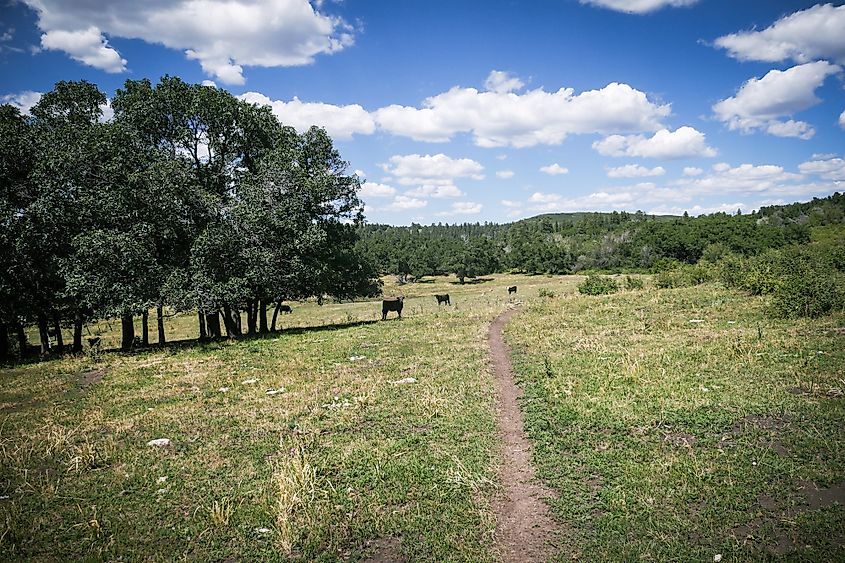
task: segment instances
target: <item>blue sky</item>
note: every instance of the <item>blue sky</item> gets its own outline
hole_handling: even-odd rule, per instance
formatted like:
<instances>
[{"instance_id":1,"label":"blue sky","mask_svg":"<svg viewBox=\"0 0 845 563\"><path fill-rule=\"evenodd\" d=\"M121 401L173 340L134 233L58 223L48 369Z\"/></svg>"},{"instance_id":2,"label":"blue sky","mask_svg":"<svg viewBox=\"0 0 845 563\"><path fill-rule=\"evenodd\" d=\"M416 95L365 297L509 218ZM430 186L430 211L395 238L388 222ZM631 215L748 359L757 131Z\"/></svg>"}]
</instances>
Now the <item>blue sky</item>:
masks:
<instances>
[{"instance_id":1,"label":"blue sky","mask_svg":"<svg viewBox=\"0 0 845 563\"><path fill-rule=\"evenodd\" d=\"M698 214L806 200L838 191L845 176L845 11L843 4L771 0L561 0L542 1L234 0L19 0L6 3L0 13L0 100L27 108L58 80L90 80L111 96L124 80L176 75L190 82L208 81L252 102L270 104L282 121L303 130L313 123L326 127L352 170L366 180L362 193L368 221L383 223L509 221L545 212L617 210Z\"/></svg>"}]
</instances>

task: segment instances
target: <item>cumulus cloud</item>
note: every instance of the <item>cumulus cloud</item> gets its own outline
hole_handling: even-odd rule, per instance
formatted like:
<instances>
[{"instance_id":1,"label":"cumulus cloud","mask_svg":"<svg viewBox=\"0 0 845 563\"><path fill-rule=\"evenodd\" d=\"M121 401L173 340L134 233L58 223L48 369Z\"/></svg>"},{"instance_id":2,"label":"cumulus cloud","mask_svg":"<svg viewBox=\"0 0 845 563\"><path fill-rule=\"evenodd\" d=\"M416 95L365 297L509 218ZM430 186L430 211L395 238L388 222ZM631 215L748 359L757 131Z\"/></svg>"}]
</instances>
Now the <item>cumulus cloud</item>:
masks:
<instances>
[{"instance_id":1,"label":"cumulus cloud","mask_svg":"<svg viewBox=\"0 0 845 563\"><path fill-rule=\"evenodd\" d=\"M446 184L444 185L423 185L407 192L406 195L421 197L444 198L450 198L461 197L465 194L458 188L451 184Z\"/></svg>"},{"instance_id":2,"label":"cumulus cloud","mask_svg":"<svg viewBox=\"0 0 845 563\"><path fill-rule=\"evenodd\" d=\"M659 166L650 169L641 165L632 164L611 168L607 170L608 177L617 178L660 176L664 175L666 171L663 167Z\"/></svg>"},{"instance_id":3,"label":"cumulus cloud","mask_svg":"<svg viewBox=\"0 0 845 563\"><path fill-rule=\"evenodd\" d=\"M511 178L516 174L511 170L501 170L496 172L496 176L503 179L507 179Z\"/></svg>"},{"instance_id":4,"label":"cumulus cloud","mask_svg":"<svg viewBox=\"0 0 845 563\"><path fill-rule=\"evenodd\" d=\"M364 182L358 195L365 199L370 198L376 198L391 197L396 194L396 189L388 185L374 182Z\"/></svg>"},{"instance_id":5,"label":"cumulus cloud","mask_svg":"<svg viewBox=\"0 0 845 563\"><path fill-rule=\"evenodd\" d=\"M397 195L391 203L383 209L390 211L404 211L423 208L427 206L428 202L425 200L405 195Z\"/></svg>"},{"instance_id":6,"label":"cumulus cloud","mask_svg":"<svg viewBox=\"0 0 845 563\"><path fill-rule=\"evenodd\" d=\"M607 156L621 157L621 156L671 159L693 157L712 157L717 154L716 150L707 145L705 135L692 127L686 126L679 128L673 132L666 129L659 130L651 138L640 135L623 136L619 135L612 135L602 140L593 143L593 148L601 154Z\"/></svg>"},{"instance_id":7,"label":"cumulus cloud","mask_svg":"<svg viewBox=\"0 0 845 563\"><path fill-rule=\"evenodd\" d=\"M568 174L569 172L568 168L562 167L557 163L553 163L553 164L541 167L539 170L544 173L550 175L559 175Z\"/></svg>"},{"instance_id":8,"label":"cumulus cloud","mask_svg":"<svg viewBox=\"0 0 845 563\"><path fill-rule=\"evenodd\" d=\"M483 147L528 147L540 144L560 144L569 134L655 131L661 127L661 120L670 114L671 105L654 103L643 93L626 84L612 83L603 88L575 94L572 88L562 88L554 92L547 92L541 88L518 94L513 92L479 91L474 88L454 87L448 91L425 99L420 107L392 105L374 111L376 123L384 130L396 135L406 136L419 141L446 142L459 133L472 133L476 145Z\"/></svg>"},{"instance_id":9,"label":"cumulus cloud","mask_svg":"<svg viewBox=\"0 0 845 563\"><path fill-rule=\"evenodd\" d=\"M835 7L829 4L817 5L781 18L769 27L760 31L755 30L736 33L720 37L715 41L716 45L727 50L731 56L740 60L751 60L771 62L790 60L800 63L823 59L831 59L845 65L845 6Z\"/></svg>"},{"instance_id":10,"label":"cumulus cloud","mask_svg":"<svg viewBox=\"0 0 845 563\"><path fill-rule=\"evenodd\" d=\"M476 214L480 213L483 207L482 203L468 202L456 202L451 205L450 210L438 213L437 216L446 216L463 215Z\"/></svg>"},{"instance_id":11,"label":"cumulus cloud","mask_svg":"<svg viewBox=\"0 0 845 563\"><path fill-rule=\"evenodd\" d=\"M344 140L351 139L354 134L368 135L375 132L375 123L371 115L361 106L357 104L340 106L322 103L304 102L295 97L289 102L273 100L266 96L257 92L248 92L237 97L243 100L254 104L270 106L274 114L285 124L295 127L298 131L303 132L313 125L324 127L333 138Z\"/></svg>"},{"instance_id":12,"label":"cumulus cloud","mask_svg":"<svg viewBox=\"0 0 845 563\"><path fill-rule=\"evenodd\" d=\"M684 167L683 170L683 175L686 176L697 176L702 174L703 173L703 169L696 167Z\"/></svg>"},{"instance_id":13,"label":"cumulus cloud","mask_svg":"<svg viewBox=\"0 0 845 563\"><path fill-rule=\"evenodd\" d=\"M76 60L108 72L124 72L127 63L104 37L136 39L184 51L187 57L198 61L206 73L226 84L244 84L243 66L277 67L311 64L317 55L337 52L353 44L352 28L339 17L324 14L307 0L150 0L143 2L132 0L112 0L108 2L69 2L65 0L23 0L38 14L38 25L42 32L42 48L62 50Z\"/></svg>"},{"instance_id":14,"label":"cumulus cloud","mask_svg":"<svg viewBox=\"0 0 845 563\"><path fill-rule=\"evenodd\" d=\"M99 69L109 73L119 73L126 70L127 61L120 56L118 52L109 46L108 42L98 28L92 26L85 29L72 31L59 29L49 30L41 36L41 47L48 50L62 50L75 60L82 63Z\"/></svg>"},{"instance_id":15,"label":"cumulus cloud","mask_svg":"<svg viewBox=\"0 0 845 563\"><path fill-rule=\"evenodd\" d=\"M759 129L774 135L807 139L811 138L815 132L811 126L804 122L790 120L783 122L778 119L812 107L821 101L815 94L815 90L822 85L826 78L841 71L840 67L824 61L820 61L796 66L783 71L771 70L762 78L751 78L740 88L736 95L721 101L713 106L716 117L727 124L730 129L748 132Z\"/></svg>"},{"instance_id":16,"label":"cumulus cloud","mask_svg":"<svg viewBox=\"0 0 845 563\"><path fill-rule=\"evenodd\" d=\"M485 88L489 91L499 93L506 93L518 90L524 87L524 83L517 77L512 75L509 72L493 70L488 76L485 82Z\"/></svg>"},{"instance_id":17,"label":"cumulus cloud","mask_svg":"<svg viewBox=\"0 0 845 563\"><path fill-rule=\"evenodd\" d=\"M7 94L0 97L0 101L4 104L10 104L18 108L22 114L28 114L31 108L40 100L42 93L28 90L12 94Z\"/></svg>"},{"instance_id":18,"label":"cumulus cloud","mask_svg":"<svg viewBox=\"0 0 845 563\"><path fill-rule=\"evenodd\" d=\"M845 181L845 159L833 156L829 156L826 158L817 158L813 160L804 162L799 165L799 170L806 174L816 175L824 179L836 182Z\"/></svg>"},{"instance_id":19,"label":"cumulus cloud","mask_svg":"<svg viewBox=\"0 0 845 563\"><path fill-rule=\"evenodd\" d=\"M388 164L381 165L385 172L396 179L400 185L451 185L456 178L470 178L476 180L484 180L483 167L480 163L466 158L454 159L440 153L433 155L422 155L416 154L391 156Z\"/></svg>"},{"instance_id":20,"label":"cumulus cloud","mask_svg":"<svg viewBox=\"0 0 845 563\"><path fill-rule=\"evenodd\" d=\"M694 4L699 0L581 0L581 4L589 4L621 12L633 14L642 14L658 10L667 7L676 7L689 6Z\"/></svg>"}]
</instances>

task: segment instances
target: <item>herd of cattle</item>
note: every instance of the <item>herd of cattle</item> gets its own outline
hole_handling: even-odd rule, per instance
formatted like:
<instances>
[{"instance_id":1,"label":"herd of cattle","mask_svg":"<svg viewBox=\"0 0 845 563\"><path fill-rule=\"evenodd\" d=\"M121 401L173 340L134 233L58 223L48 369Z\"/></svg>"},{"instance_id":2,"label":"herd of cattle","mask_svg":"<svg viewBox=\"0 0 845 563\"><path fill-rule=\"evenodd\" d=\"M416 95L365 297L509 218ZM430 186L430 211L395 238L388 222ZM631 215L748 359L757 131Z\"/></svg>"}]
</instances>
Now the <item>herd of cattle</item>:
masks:
<instances>
[{"instance_id":1,"label":"herd of cattle","mask_svg":"<svg viewBox=\"0 0 845 563\"><path fill-rule=\"evenodd\" d=\"M388 312L397 312L398 318L401 319L401 315L404 303L404 297L395 297L382 300L382 320L386 320ZM451 305L449 294L435 294L438 306L442 304ZM508 286L508 294L510 295L517 292L517 286Z\"/></svg>"}]
</instances>

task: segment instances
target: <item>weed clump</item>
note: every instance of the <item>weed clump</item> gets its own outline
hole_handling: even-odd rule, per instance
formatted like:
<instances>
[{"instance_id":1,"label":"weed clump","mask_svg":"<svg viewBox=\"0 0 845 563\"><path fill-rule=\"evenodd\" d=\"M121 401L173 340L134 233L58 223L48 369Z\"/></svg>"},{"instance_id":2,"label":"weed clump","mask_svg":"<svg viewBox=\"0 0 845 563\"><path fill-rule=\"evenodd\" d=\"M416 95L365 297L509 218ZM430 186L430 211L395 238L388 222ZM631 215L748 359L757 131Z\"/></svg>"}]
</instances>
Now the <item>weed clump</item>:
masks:
<instances>
[{"instance_id":1,"label":"weed clump","mask_svg":"<svg viewBox=\"0 0 845 563\"><path fill-rule=\"evenodd\" d=\"M624 284L626 289L630 291L644 289L644 283L642 279L634 277L629 275L625 277Z\"/></svg>"},{"instance_id":2,"label":"weed clump","mask_svg":"<svg viewBox=\"0 0 845 563\"><path fill-rule=\"evenodd\" d=\"M598 275L590 275L582 283L578 285L578 289L581 294L592 295L600 295L616 293L619 289L619 287L616 281L610 277Z\"/></svg>"}]
</instances>

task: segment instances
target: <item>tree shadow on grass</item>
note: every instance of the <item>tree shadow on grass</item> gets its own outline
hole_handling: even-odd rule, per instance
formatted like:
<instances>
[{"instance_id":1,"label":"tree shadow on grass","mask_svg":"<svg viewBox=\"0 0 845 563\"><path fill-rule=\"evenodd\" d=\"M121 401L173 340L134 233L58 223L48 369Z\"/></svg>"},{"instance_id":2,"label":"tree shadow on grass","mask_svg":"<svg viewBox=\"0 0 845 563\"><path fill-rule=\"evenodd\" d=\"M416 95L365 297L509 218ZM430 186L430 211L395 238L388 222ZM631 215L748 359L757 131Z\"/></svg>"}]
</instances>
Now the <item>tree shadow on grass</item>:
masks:
<instances>
[{"instance_id":1,"label":"tree shadow on grass","mask_svg":"<svg viewBox=\"0 0 845 563\"><path fill-rule=\"evenodd\" d=\"M146 347L138 347L126 352L118 348L105 348L100 350L99 354L130 356L139 355L160 350L170 350L175 351L196 348L200 349L211 347L227 342L234 342L260 340L276 338L281 335L297 335L347 329L379 323L381 319L363 320L348 321L309 326L294 326L286 328L282 328L272 332L249 334L201 340L199 338L170 340L163 345L154 344ZM13 358L0 364L0 368L17 366L62 359L68 357L80 357L89 355L88 350L76 354L68 350L62 353L54 352L44 356L38 354L39 347L32 345L30 354L22 358Z\"/></svg>"},{"instance_id":2,"label":"tree shadow on grass","mask_svg":"<svg viewBox=\"0 0 845 563\"><path fill-rule=\"evenodd\" d=\"M467 280L463 283L457 281L449 282L453 285L473 285L480 284L488 282L493 281L493 278L489 278L477 277L479 278L474 278Z\"/></svg>"}]
</instances>

